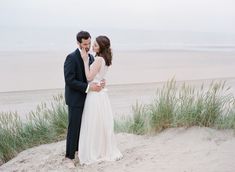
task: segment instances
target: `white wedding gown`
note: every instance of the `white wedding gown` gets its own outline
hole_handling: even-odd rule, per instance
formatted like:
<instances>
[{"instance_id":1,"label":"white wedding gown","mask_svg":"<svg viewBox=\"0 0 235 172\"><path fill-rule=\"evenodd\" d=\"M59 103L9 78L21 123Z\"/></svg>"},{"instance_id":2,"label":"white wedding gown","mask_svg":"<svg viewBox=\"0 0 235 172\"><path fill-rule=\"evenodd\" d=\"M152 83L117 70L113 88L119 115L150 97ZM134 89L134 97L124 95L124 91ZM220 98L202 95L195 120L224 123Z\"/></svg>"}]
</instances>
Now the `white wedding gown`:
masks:
<instances>
[{"instance_id":1,"label":"white wedding gown","mask_svg":"<svg viewBox=\"0 0 235 172\"><path fill-rule=\"evenodd\" d=\"M78 154L81 164L91 164L96 162L105 161L114 161L120 159L122 156L121 152L118 150L115 139L114 130L114 122L112 110L108 95L106 89L104 89L99 92L88 92L85 103L84 108L82 119L81 128L80 133ZM92 82L100 82L104 78L108 68L105 64L104 58L100 57L95 58L102 58L102 65L98 74L97 74Z\"/></svg>"}]
</instances>

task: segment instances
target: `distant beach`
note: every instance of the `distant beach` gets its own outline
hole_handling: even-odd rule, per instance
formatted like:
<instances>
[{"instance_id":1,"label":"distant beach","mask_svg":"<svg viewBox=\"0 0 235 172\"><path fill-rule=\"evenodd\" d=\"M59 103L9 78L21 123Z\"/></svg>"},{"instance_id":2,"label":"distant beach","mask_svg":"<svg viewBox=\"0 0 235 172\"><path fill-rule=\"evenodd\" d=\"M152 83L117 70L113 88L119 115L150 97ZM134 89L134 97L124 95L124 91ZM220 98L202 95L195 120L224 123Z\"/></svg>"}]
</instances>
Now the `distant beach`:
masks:
<instances>
[{"instance_id":1,"label":"distant beach","mask_svg":"<svg viewBox=\"0 0 235 172\"><path fill-rule=\"evenodd\" d=\"M137 100L144 103L150 102L153 99L156 88L162 86L164 82L175 77L176 81L181 82L185 81L189 84L199 86L203 83L207 85L213 80L220 80L227 81L227 85L232 87L231 91L235 94L235 52L176 51L165 51L132 51L114 52L114 60L106 79L111 101L115 115L123 115L130 114L132 105L136 103ZM4 112L11 111L17 111L22 118L31 111L35 109L37 105L43 102L50 102L53 95L64 94L63 64L66 56L69 52L0 52L0 77L2 80L0 87L0 111Z\"/></svg>"},{"instance_id":2,"label":"distant beach","mask_svg":"<svg viewBox=\"0 0 235 172\"><path fill-rule=\"evenodd\" d=\"M179 51L171 50L173 51L158 50L140 51L130 51L114 52L113 65L109 70L107 77L107 84L109 85L143 83L163 82L173 77L178 81L185 80L195 80L219 78L231 78L235 77L234 69L235 63L235 52L227 52L189 51ZM65 59L67 55L75 49L68 51L55 52L51 51L41 51L9 52L11 51L0 52L0 75L1 81L0 88L0 92L19 91L33 90L50 89L64 88L63 65Z\"/></svg>"}]
</instances>

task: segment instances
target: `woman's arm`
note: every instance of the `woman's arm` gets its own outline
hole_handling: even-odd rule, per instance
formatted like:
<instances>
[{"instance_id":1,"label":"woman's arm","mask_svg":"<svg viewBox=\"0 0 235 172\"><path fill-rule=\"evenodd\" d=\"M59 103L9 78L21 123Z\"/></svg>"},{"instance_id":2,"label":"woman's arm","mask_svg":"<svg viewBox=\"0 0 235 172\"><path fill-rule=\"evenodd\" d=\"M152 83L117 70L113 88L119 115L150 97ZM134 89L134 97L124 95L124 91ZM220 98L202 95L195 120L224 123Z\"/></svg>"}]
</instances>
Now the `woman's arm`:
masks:
<instances>
[{"instance_id":1,"label":"woman's arm","mask_svg":"<svg viewBox=\"0 0 235 172\"><path fill-rule=\"evenodd\" d=\"M102 57L97 57L99 58L95 58L95 60L89 68L89 60L86 60L85 58L84 63L86 77L88 81L92 81L96 75L100 70L102 63Z\"/></svg>"}]
</instances>

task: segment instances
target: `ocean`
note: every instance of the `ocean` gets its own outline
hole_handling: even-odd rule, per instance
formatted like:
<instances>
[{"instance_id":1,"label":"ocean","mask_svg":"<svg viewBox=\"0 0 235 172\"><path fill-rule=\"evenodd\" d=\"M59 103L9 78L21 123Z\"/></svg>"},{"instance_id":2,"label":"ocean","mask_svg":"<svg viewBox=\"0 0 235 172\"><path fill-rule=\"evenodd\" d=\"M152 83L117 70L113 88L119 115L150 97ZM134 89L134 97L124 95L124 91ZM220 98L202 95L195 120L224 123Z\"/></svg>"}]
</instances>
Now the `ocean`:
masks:
<instances>
[{"instance_id":1,"label":"ocean","mask_svg":"<svg viewBox=\"0 0 235 172\"><path fill-rule=\"evenodd\" d=\"M109 36L112 44L114 59L113 64L108 73L107 78L107 84L113 85L121 84L144 83L148 83L166 81L174 77L178 80L192 80L218 78L228 78L235 77L235 36L224 33L209 33L165 31L131 30L97 30L89 29L93 39L97 36L103 34ZM0 31L0 92L63 88L64 87L63 68L63 64L65 59L68 54L76 49L76 41L75 37L79 29L75 28L14 28L6 28L2 27Z\"/></svg>"}]
</instances>

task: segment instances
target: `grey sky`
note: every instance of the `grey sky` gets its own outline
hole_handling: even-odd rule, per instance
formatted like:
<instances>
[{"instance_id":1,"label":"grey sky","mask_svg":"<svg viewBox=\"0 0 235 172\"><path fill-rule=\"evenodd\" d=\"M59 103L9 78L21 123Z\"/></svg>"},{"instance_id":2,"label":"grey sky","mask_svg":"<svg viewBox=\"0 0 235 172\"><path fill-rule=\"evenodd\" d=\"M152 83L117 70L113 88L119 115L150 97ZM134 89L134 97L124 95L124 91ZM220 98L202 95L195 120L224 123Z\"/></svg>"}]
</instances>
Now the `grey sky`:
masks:
<instances>
[{"instance_id":1,"label":"grey sky","mask_svg":"<svg viewBox=\"0 0 235 172\"><path fill-rule=\"evenodd\" d=\"M0 26L3 27L40 27L59 27L106 28L129 29L163 30L183 30L209 32L220 32L235 33L235 0L96 0L23 0L19 1L15 0L0 0Z\"/></svg>"}]
</instances>

